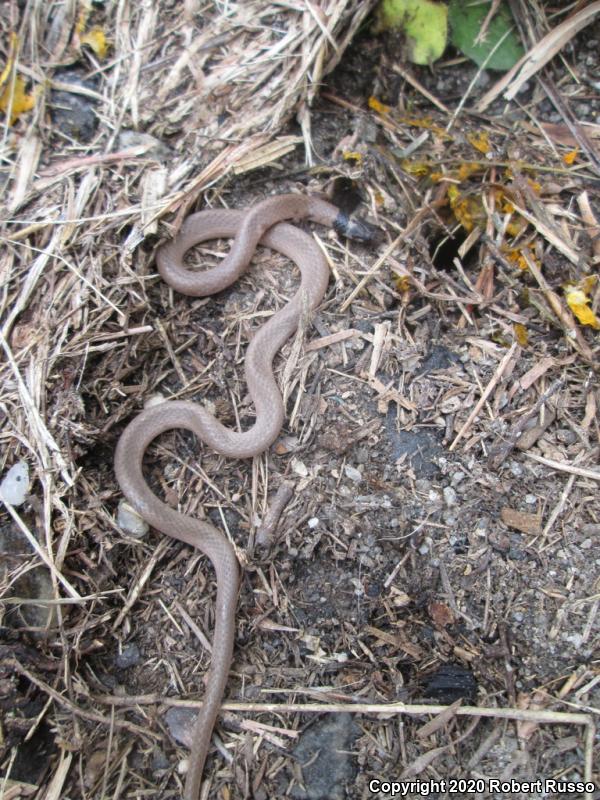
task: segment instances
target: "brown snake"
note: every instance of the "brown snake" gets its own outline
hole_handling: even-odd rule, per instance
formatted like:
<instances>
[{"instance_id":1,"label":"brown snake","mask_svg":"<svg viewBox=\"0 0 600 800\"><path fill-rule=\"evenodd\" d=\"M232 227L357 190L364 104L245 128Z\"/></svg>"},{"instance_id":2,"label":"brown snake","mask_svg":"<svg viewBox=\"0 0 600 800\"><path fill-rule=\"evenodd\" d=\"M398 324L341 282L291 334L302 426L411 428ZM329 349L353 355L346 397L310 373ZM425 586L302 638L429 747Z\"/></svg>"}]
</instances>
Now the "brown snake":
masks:
<instances>
[{"instance_id":1,"label":"brown snake","mask_svg":"<svg viewBox=\"0 0 600 800\"><path fill-rule=\"evenodd\" d=\"M233 547L223 533L209 523L186 516L169 507L152 492L143 476L142 461L148 445L160 434L169 430L183 428L195 433L201 441L222 455L243 459L262 453L274 442L285 420L283 402L273 374L272 364L275 354L296 329L303 309L315 310L324 295L328 281L328 267L320 248L308 234L280 220L307 218L327 226L343 227L345 234L360 238L370 238L363 233L349 231L337 207L318 197L288 194L268 198L246 211L206 210L187 217L178 235L159 250L157 256L159 272L166 282L181 293L193 296L206 296L219 292L231 284L243 273L259 243L280 252L296 263L301 272L301 285L293 298L258 330L248 347L245 362L245 374L249 392L255 406L256 421L247 431L239 432L225 427L206 409L190 401L169 401L144 409L124 430L116 448L115 469L118 482L127 500L148 523L165 534L195 547L209 558L216 572L217 590L212 655L203 704L197 718L184 793L185 800L196 800L199 796L201 780L212 732L222 699L232 658L239 577L238 564ZM230 253L218 266L202 272L187 269L183 264L184 255L194 244L221 237L235 237Z\"/></svg>"}]
</instances>

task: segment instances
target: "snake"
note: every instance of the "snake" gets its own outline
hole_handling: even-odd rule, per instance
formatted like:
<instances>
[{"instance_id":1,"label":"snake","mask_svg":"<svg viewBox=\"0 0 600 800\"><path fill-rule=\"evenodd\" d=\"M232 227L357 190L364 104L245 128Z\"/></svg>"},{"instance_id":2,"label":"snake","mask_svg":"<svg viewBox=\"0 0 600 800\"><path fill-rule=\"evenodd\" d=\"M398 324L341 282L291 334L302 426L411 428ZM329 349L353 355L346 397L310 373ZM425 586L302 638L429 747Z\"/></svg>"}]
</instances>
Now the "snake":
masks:
<instances>
[{"instance_id":1,"label":"snake","mask_svg":"<svg viewBox=\"0 0 600 800\"><path fill-rule=\"evenodd\" d=\"M372 225L346 217L339 208L320 196L290 193L268 197L245 210L206 209L188 216L177 235L158 249L156 259L159 273L164 281L181 294L197 297L209 296L225 290L243 274L259 244L279 252L296 264L301 274L300 286L288 303L271 316L254 335L247 348L244 367L247 387L255 409L255 422L245 431L233 430L225 426L203 406L191 401L168 400L146 407L129 423L120 436L115 453L115 473L123 495L138 514L155 529L198 550L208 558L216 574L216 594L211 659L203 702L193 727L192 742L183 796L185 800L197 800L213 730L225 690L233 655L235 620L240 574L234 547L224 533L208 522L188 516L170 507L155 495L143 475L143 456L150 443L165 431L184 429L192 432L206 445L223 456L240 459L256 456L268 449L278 436L284 421L284 405L273 371L273 360L280 348L297 329L301 315L318 307L326 291L329 275L328 264L320 247L310 235L285 220L309 220L333 228L347 236L365 241L371 238ZM194 246L209 239L234 238L230 251L218 266L199 271L185 266L184 255Z\"/></svg>"}]
</instances>

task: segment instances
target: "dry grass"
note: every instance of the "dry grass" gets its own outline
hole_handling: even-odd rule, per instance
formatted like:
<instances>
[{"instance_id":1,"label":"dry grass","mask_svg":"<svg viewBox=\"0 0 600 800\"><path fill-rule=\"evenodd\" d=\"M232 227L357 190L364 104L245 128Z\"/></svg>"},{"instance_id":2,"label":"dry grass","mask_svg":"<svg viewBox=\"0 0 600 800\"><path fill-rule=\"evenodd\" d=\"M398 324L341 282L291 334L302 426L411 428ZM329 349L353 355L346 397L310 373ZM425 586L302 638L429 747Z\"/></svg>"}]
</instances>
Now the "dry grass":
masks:
<instances>
[{"instance_id":1,"label":"dry grass","mask_svg":"<svg viewBox=\"0 0 600 800\"><path fill-rule=\"evenodd\" d=\"M28 782L2 783L3 797L171 796L179 778L172 762L155 776L147 768L156 747L170 748L162 712L197 690L211 625L211 578L197 558L165 539L128 540L114 521L119 496L111 466L114 444L123 425L152 392L209 400L228 425L246 417L242 343L255 325L288 295L294 278L282 270L258 272L219 303L175 297L156 277L151 253L160 238L174 232L189 209L205 203L244 206L268 190L288 191L294 174L313 189L336 174L360 178L389 241L375 254L322 237L334 276L333 289L314 322L319 338L293 346L283 376L290 430L272 455L237 465L198 451L186 437L169 437L154 448L156 486L169 500L235 529L239 557L246 570L240 613L241 641L230 694L244 699L248 684L264 687L256 702L230 701L224 709L241 713L222 752L228 762L255 759L253 796L260 797L261 779L274 780L299 715L354 709L368 716L361 745L375 766L388 770L390 753L430 776L429 769L458 769L452 755L466 735L459 718L514 721L521 750L529 750L541 724L579 736L581 775L592 775L595 666L578 652L517 692L510 663L524 651L503 641L501 658L488 656L487 643L523 596L550 604L548 640L558 642L566 626L590 647L597 627L598 585L570 550L575 578L559 582L518 561L512 565L516 589L502 596L504 574L494 559L509 546L469 534L466 550L438 568L419 561L419 547L442 547L452 531L470 529L469 504L454 525L431 502L431 491L402 457L373 471L357 498L352 446L377 452L391 408L394 430L436 429L443 439L445 464L466 470L476 491L501 498L502 469L517 459L528 492L545 497L544 514L517 517L527 553L557 569L558 551L577 541L583 524L599 524L598 333L577 322L560 287L598 273L600 254L598 124L581 124L569 109L564 83L538 71L594 19L599 3L549 21L538 4L514 3L528 54L515 72L479 96L475 73L459 103L449 101L402 63L391 68L405 80L398 108L377 111L330 86L320 113L312 108L324 78L340 61L374 3L362 1L123 3L95 7L84 27L99 26L112 40L107 58L80 54L79 5L0 2L0 64L9 59L9 33L19 34L12 76L21 75L36 98L34 109L3 128L0 155L1 474L19 458L29 463L33 486L26 505L3 510L4 543L13 540L2 579L5 620L0 647L0 699L5 717L0 748L5 776L27 740L46 735L51 754ZM370 572L382 577L381 605L370 628L332 599L342 630L316 647L318 620L300 623L302 557L330 555L333 565L361 563L362 522L375 535ZM421 676L451 658L477 668L486 692L479 705L451 708L391 702L404 695L407 663ZM85 145L65 134L53 116L58 91L92 101L98 125ZM446 273L431 261L431 240L459 228L477 195L482 210ZM135 638L148 656L127 693L111 668L113 654ZM463 348L462 368L418 374L432 339ZM426 715L440 715L407 744L391 715ZM231 797L248 796L240 766L212 778L233 785ZM32 606L46 610L46 625L16 618L13 610ZM539 113L540 97L549 98L562 121L549 124ZM272 563L253 552L253 536L276 547ZM392 510L370 516L370 497L392 498ZM463 210L450 211L450 189L465 184ZM26 594L23 581L41 571L48 585ZM88 83L72 85L66 65L81 64ZM462 632L439 620L440 597L451 618L467 625ZM518 120L492 104L501 97L524 112ZM278 726L242 719L241 714L273 713ZM483 156L469 142L484 131L492 148ZM533 98L525 105L517 91L526 80L534 82ZM333 147L324 130L335 115L340 135ZM518 480L501 503L516 511ZM416 601L440 581L436 604ZM350 656L347 676L339 672L338 650ZM600 315L600 286L595 284L590 305ZM485 743L471 755L474 770L485 757ZM297 696L323 697L329 704L296 702ZM281 703L262 702L268 691L283 695ZM428 623L435 632L426 647L421 636ZM577 146L578 158L571 166L562 157ZM463 164L472 165L470 179L456 177ZM400 552L379 542L404 541ZM336 509L324 530L324 508ZM377 143L359 132L372 127ZM359 119L351 136L343 125ZM550 475L556 490L543 494Z\"/></svg>"}]
</instances>

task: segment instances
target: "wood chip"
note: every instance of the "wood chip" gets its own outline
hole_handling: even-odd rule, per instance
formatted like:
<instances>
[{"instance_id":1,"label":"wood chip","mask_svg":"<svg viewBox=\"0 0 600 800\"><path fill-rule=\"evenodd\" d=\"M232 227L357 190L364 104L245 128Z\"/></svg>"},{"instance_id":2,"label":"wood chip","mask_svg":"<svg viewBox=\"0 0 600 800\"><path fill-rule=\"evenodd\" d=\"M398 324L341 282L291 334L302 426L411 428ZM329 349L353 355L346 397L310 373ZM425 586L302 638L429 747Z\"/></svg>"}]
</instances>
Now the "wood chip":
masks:
<instances>
[{"instance_id":1,"label":"wood chip","mask_svg":"<svg viewBox=\"0 0 600 800\"><path fill-rule=\"evenodd\" d=\"M507 526L529 535L539 535L542 531L542 517L541 512L533 513L522 512L508 507L501 508L501 519Z\"/></svg>"}]
</instances>

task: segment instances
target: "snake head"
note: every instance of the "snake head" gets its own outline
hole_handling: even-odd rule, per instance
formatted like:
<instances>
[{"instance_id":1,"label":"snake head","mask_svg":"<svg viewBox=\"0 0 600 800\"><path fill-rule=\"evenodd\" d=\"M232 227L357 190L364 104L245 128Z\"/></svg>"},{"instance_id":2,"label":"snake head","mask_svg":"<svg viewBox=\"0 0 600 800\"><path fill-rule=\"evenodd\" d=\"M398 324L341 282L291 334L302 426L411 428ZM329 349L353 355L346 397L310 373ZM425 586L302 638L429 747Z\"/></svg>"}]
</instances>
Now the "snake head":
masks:
<instances>
[{"instance_id":1,"label":"snake head","mask_svg":"<svg viewBox=\"0 0 600 800\"><path fill-rule=\"evenodd\" d=\"M334 229L338 234L347 238L367 244L377 244L382 238L382 232L380 228L358 217L349 216L341 210L334 222Z\"/></svg>"}]
</instances>

